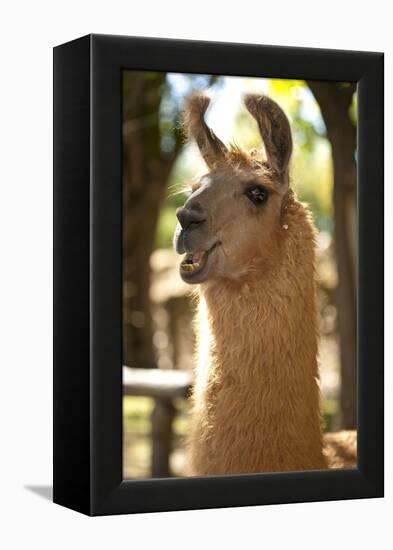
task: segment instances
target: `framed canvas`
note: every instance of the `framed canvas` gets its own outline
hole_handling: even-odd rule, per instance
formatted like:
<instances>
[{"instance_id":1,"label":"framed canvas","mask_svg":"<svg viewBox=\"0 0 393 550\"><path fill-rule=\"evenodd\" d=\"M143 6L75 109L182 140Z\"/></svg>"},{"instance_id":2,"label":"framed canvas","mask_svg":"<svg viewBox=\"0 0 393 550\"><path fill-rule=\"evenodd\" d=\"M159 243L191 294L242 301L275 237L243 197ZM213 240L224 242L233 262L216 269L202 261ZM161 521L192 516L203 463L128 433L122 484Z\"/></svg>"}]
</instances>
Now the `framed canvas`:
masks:
<instances>
[{"instance_id":1,"label":"framed canvas","mask_svg":"<svg viewBox=\"0 0 393 550\"><path fill-rule=\"evenodd\" d=\"M383 496L383 54L377 53L96 35L90 35L54 48L54 502L89 515L99 515L378 497Z\"/></svg>"}]
</instances>

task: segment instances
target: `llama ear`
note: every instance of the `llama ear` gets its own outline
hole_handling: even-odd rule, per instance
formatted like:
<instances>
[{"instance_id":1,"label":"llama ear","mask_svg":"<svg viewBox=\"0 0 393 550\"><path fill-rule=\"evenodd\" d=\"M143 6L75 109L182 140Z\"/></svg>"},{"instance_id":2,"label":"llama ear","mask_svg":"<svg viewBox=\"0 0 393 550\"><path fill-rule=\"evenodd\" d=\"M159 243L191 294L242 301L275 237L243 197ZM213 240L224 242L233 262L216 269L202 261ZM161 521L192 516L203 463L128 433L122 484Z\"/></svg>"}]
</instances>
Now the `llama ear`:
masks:
<instances>
[{"instance_id":1,"label":"llama ear","mask_svg":"<svg viewBox=\"0 0 393 550\"><path fill-rule=\"evenodd\" d=\"M264 145L268 163L277 172L282 176L286 184L288 184L288 167L292 151L292 138L290 125L288 119L282 109L272 100L265 96L251 94L247 94L244 99L246 107L252 116L256 119Z\"/></svg>"},{"instance_id":2,"label":"llama ear","mask_svg":"<svg viewBox=\"0 0 393 550\"><path fill-rule=\"evenodd\" d=\"M221 161L225 160L227 149L225 146L214 133L212 129L208 127L205 121L204 116L211 100L205 95L201 93L195 93L187 98L183 112L183 117L182 119L184 131L188 138L194 138L205 161L209 168L212 169Z\"/></svg>"}]
</instances>

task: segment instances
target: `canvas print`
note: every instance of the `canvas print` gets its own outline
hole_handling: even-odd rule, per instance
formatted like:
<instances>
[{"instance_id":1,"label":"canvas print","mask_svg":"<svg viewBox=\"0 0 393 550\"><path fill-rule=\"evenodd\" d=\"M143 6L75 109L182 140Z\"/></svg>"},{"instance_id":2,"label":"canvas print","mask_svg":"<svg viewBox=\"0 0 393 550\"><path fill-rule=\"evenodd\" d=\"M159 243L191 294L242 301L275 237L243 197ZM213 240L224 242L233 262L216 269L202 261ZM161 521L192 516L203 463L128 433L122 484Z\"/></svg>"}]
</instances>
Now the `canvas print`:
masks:
<instances>
[{"instance_id":1,"label":"canvas print","mask_svg":"<svg viewBox=\"0 0 393 550\"><path fill-rule=\"evenodd\" d=\"M356 85L352 83L123 70L123 478L221 475L356 467L357 430L356 404L356 134L357 120Z\"/></svg>"}]
</instances>

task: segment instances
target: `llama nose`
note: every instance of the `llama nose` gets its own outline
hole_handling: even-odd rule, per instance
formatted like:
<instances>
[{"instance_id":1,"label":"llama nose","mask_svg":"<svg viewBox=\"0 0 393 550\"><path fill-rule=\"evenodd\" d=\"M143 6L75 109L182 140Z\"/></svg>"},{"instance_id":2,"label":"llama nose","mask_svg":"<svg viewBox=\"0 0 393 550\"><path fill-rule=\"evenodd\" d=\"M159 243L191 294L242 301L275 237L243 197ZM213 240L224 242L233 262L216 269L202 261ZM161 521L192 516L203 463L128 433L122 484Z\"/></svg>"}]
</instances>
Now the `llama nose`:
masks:
<instances>
[{"instance_id":1,"label":"llama nose","mask_svg":"<svg viewBox=\"0 0 393 550\"><path fill-rule=\"evenodd\" d=\"M193 206L189 208L189 207L178 208L176 211L176 215L181 226L183 230L195 228L200 225L206 220L206 216L202 208L198 205Z\"/></svg>"}]
</instances>

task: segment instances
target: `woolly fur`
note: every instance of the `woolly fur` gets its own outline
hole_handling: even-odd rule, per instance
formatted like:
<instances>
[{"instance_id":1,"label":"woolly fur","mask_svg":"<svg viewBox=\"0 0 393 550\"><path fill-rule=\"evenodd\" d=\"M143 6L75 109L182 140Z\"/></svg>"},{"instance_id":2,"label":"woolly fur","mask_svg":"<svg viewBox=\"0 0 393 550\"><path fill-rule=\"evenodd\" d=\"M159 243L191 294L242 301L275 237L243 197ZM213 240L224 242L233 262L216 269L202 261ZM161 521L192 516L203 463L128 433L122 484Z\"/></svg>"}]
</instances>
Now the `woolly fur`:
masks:
<instances>
[{"instance_id":1,"label":"woolly fur","mask_svg":"<svg viewBox=\"0 0 393 550\"><path fill-rule=\"evenodd\" d=\"M316 469L327 467L322 451L317 358L318 334L315 304L314 262L314 233L308 212L290 193L283 214L281 239L281 261L277 261L275 268L240 284L218 279L201 285L198 321L198 353L191 428L189 436L189 473L195 475Z\"/></svg>"}]
</instances>

